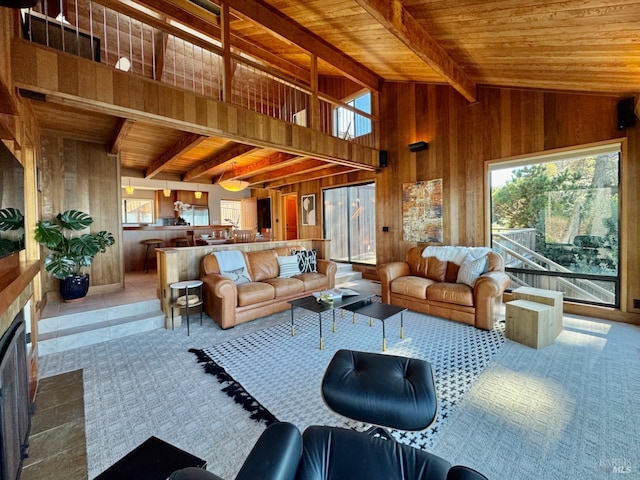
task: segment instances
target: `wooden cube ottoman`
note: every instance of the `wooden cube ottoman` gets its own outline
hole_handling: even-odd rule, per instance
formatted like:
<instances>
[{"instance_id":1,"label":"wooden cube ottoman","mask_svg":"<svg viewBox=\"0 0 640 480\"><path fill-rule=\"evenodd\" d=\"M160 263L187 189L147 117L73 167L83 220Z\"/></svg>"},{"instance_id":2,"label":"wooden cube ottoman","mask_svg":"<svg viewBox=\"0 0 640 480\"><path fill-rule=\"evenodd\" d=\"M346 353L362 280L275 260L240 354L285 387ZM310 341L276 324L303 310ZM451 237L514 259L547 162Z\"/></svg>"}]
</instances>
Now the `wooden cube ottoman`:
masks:
<instances>
[{"instance_id":1,"label":"wooden cube ottoman","mask_svg":"<svg viewBox=\"0 0 640 480\"><path fill-rule=\"evenodd\" d=\"M548 305L554 307L555 326L556 336L561 333L563 325L563 293L561 292L522 286L512 292L512 299L516 300L520 299Z\"/></svg>"},{"instance_id":2,"label":"wooden cube ottoman","mask_svg":"<svg viewBox=\"0 0 640 480\"><path fill-rule=\"evenodd\" d=\"M545 347L553 343L556 337L555 316L555 311L553 307L548 305L527 300L514 300L506 303L506 328L505 333L506 337L512 340L536 349Z\"/></svg>"}]
</instances>

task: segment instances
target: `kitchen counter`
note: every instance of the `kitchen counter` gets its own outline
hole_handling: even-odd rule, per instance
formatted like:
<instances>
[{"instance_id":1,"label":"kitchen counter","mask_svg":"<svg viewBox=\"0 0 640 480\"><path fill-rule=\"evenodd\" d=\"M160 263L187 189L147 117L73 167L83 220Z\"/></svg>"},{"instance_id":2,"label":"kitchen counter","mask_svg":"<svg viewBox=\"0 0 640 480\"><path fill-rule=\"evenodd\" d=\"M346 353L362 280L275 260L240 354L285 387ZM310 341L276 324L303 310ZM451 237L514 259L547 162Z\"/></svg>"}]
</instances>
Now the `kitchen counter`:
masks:
<instances>
[{"instance_id":1,"label":"kitchen counter","mask_svg":"<svg viewBox=\"0 0 640 480\"><path fill-rule=\"evenodd\" d=\"M157 225L123 225L123 231L138 231L142 230L147 231L198 231L203 230L203 231L233 229L232 225L209 225L201 226L179 225L171 225L167 226Z\"/></svg>"},{"instance_id":2,"label":"kitchen counter","mask_svg":"<svg viewBox=\"0 0 640 480\"><path fill-rule=\"evenodd\" d=\"M195 245L195 239L199 238L201 234L211 234L214 230L223 232L227 229L232 230L232 225L219 225L191 226L187 225L179 226L145 225L123 225L123 247L125 272L136 271L143 271L145 256L148 247L140 242L145 240L156 239L162 242L159 248L164 247L171 247L173 239L186 237L191 245ZM155 266L156 255L154 249L150 247L149 252L152 268Z\"/></svg>"}]
</instances>

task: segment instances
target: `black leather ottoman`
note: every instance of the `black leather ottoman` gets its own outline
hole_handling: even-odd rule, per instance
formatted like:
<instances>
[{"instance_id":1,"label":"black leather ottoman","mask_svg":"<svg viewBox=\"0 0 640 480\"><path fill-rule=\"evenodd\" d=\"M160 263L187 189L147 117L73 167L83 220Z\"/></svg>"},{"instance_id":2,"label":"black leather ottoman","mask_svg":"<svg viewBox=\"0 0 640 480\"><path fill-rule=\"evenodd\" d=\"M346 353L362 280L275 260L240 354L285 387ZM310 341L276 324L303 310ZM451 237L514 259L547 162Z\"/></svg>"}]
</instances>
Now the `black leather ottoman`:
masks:
<instances>
[{"instance_id":1,"label":"black leather ottoman","mask_svg":"<svg viewBox=\"0 0 640 480\"><path fill-rule=\"evenodd\" d=\"M339 350L334 356L326 370L322 383L322 395L328 407L339 414L358 421L404 430L416 431L425 429L435 420L437 412L437 399L431 364L423 360L380 354L347 350Z\"/></svg>"}]
</instances>

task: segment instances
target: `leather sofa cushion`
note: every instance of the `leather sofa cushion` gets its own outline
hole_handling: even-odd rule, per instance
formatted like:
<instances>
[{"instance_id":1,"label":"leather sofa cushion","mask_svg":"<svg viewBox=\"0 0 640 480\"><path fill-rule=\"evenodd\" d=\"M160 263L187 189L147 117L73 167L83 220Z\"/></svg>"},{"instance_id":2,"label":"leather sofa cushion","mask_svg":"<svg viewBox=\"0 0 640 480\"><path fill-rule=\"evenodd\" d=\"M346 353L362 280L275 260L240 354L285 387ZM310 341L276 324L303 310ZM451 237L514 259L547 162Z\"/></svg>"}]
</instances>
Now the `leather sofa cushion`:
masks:
<instances>
[{"instance_id":1,"label":"leather sofa cushion","mask_svg":"<svg viewBox=\"0 0 640 480\"><path fill-rule=\"evenodd\" d=\"M273 286L275 290L275 298L284 297L304 292L304 283L300 280L296 278L290 277L292 278L278 278L265 280L264 283L267 283Z\"/></svg>"},{"instance_id":2,"label":"leather sofa cushion","mask_svg":"<svg viewBox=\"0 0 640 480\"><path fill-rule=\"evenodd\" d=\"M422 299L427 299L427 288L435 283L433 280L417 276L404 276L394 279L391 283L390 287L392 293L400 294Z\"/></svg>"},{"instance_id":3,"label":"leather sofa cushion","mask_svg":"<svg viewBox=\"0 0 640 480\"><path fill-rule=\"evenodd\" d=\"M408 263L411 275L426 278L427 274L428 262L426 257L422 257L422 248L415 247L410 249L407 253L406 258L406 262Z\"/></svg>"},{"instance_id":4,"label":"leather sofa cushion","mask_svg":"<svg viewBox=\"0 0 640 480\"><path fill-rule=\"evenodd\" d=\"M447 272L447 264L450 262L438 260L436 257L427 257L428 262L427 273L426 277L429 279L437 282L441 282L445 281L445 276Z\"/></svg>"},{"instance_id":5,"label":"leather sofa cushion","mask_svg":"<svg viewBox=\"0 0 640 480\"><path fill-rule=\"evenodd\" d=\"M457 279L460 267L460 266L453 262L449 261L447 263L447 267L444 281L448 283L457 283Z\"/></svg>"},{"instance_id":6,"label":"leather sofa cushion","mask_svg":"<svg viewBox=\"0 0 640 480\"><path fill-rule=\"evenodd\" d=\"M439 282L441 283L435 283L429 286L426 292L428 300L454 304L472 307L474 305L473 300L473 289L465 284L449 283Z\"/></svg>"},{"instance_id":7,"label":"leather sofa cushion","mask_svg":"<svg viewBox=\"0 0 640 480\"><path fill-rule=\"evenodd\" d=\"M256 304L265 301L271 300L275 298L275 288L271 285L267 283L258 282L254 282L243 284L237 286L237 296L238 306L246 306Z\"/></svg>"},{"instance_id":8,"label":"leather sofa cushion","mask_svg":"<svg viewBox=\"0 0 640 480\"><path fill-rule=\"evenodd\" d=\"M448 262L439 260L435 257L423 257L422 254L423 249L420 247L413 247L407 252L406 261L409 265L410 273L413 276L426 278L438 282L444 281L447 273Z\"/></svg>"},{"instance_id":9,"label":"leather sofa cushion","mask_svg":"<svg viewBox=\"0 0 640 480\"><path fill-rule=\"evenodd\" d=\"M303 282L305 291L313 291L317 290L328 289L330 284L329 279L326 275L320 273L314 272L308 272L293 276L292 278L300 279Z\"/></svg>"},{"instance_id":10,"label":"leather sofa cushion","mask_svg":"<svg viewBox=\"0 0 640 480\"><path fill-rule=\"evenodd\" d=\"M277 259L277 255L275 250L266 250L262 251L249 252L245 255L248 261L248 267L251 273L251 277L254 282L259 282L268 279L278 278L279 272L279 265Z\"/></svg>"}]
</instances>

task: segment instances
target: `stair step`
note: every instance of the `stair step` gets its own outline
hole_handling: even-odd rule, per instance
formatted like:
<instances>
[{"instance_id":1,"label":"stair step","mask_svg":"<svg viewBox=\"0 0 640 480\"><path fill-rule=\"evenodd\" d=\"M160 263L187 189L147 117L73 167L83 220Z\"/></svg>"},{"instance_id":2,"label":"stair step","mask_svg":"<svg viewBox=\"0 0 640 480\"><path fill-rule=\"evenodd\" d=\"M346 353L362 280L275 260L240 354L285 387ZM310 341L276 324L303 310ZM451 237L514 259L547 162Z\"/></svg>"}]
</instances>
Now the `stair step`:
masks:
<instances>
[{"instance_id":1,"label":"stair step","mask_svg":"<svg viewBox=\"0 0 640 480\"><path fill-rule=\"evenodd\" d=\"M92 324L96 324L146 313L156 312L160 310L160 299L152 299L144 301L119 305L80 312L60 315L54 317L44 318L38 322L38 333L40 338L45 334L78 327L84 327Z\"/></svg>"},{"instance_id":2,"label":"stair step","mask_svg":"<svg viewBox=\"0 0 640 480\"><path fill-rule=\"evenodd\" d=\"M340 272L336 273L335 280L335 285L339 285L345 283L356 280L362 280L362 272L348 271L346 272Z\"/></svg>"},{"instance_id":3,"label":"stair step","mask_svg":"<svg viewBox=\"0 0 640 480\"><path fill-rule=\"evenodd\" d=\"M131 335L164 327L164 313L158 309L153 312L146 312L128 316L115 318L108 320L96 321L39 334L38 349L39 356L56 353Z\"/></svg>"}]
</instances>

